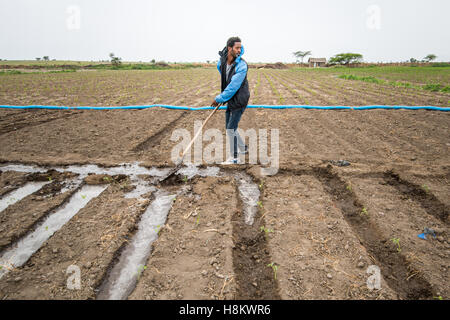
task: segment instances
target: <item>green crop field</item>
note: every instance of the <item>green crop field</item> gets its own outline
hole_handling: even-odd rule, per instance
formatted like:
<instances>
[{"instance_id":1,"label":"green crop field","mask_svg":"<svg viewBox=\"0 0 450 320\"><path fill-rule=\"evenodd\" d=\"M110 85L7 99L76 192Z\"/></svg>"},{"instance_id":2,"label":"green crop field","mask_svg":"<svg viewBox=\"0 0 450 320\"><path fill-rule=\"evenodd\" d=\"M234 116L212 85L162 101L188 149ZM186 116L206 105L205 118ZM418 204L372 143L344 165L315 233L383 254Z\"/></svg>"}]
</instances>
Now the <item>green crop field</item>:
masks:
<instances>
[{"instance_id":1,"label":"green crop field","mask_svg":"<svg viewBox=\"0 0 450 320\"><path fill-rule=\"evenodd\" d=\"M302 69L308 71L329 74L334 74L339 75L346 74L350 74L358 76L370 76L381 79L391 81L399 81L410 82L416 84L424 84L439 83L445 86L450 86L450 64L446 67L420 66L421 67L403 66L390 66L350 68L342 67L308 69Z\"/></svg>"}]
</instances>

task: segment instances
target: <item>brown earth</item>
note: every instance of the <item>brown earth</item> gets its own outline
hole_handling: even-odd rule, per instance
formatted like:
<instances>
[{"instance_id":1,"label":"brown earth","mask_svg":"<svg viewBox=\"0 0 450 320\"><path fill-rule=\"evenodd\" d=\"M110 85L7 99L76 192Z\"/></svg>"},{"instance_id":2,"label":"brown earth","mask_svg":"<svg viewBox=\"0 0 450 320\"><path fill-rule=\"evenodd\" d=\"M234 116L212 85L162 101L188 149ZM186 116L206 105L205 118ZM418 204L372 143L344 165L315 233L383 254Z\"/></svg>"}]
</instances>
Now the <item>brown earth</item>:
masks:
<instances>
[{"instance_id":1,"label":"brown earth","mask_svg":"<svg viewBox=\"0 0 450 320\"><path fill-rule=\"evenodd\" d=\"M242 203L234 178L229 177L209 177L168 183L172 191L184 186L190 191L178 195L134 291L128 298L134 299L422 299L449 298L449 275L450 243L449 234L450 120L448 112L399 110L337 111L295 109L291 110L246 109L240 124L241 129L269 130L268 151L272 149L270 129L279 129L280 147L280 169L275 176L260 176L260 163L227 168L229 173L247 172L260 187L261 193L258 213L252 227L243 224ZM145 110L69 111L0 109L0 162L45 165L93 164L111 166L138 161L144 166L172 167L171 150L178 143L170 140L174 129L187 129L193 136L194 120L204 120L211 111L179 111L154 108ZM131 184L125 176L112 182L100 196L92 200L38 250L23 267L16 268L0 280L0 299L95 299L100 285L135 230L141 214L153 199L149 194L143 200L123 198ZM351 85L344 80L320 76L303 79L284 70L252 70L248 73L252 96L250 104L275 104L348 105L395 104L448 106L448 94L380 87L374 84L358 83ZM69 177L60 174L40 192L51 197L42 201L41 195L32 195L1 212L3 249L32 229L57 206L69 198L70 194L53 195ZM210 103L217 86L212 71L181 71L187 76L200 75L204 81L193 84L188 93L179 91L187 82L171 82L171 88L155 89L158 78L138 83L139 73L127 73L126 84L148 85L165 103L201 106ZM0 198L29 181L43 179L35 175L12 172L0 172ZM80 265L82 273L82 289L73 291L66 288L67 269L71 265ZM367 286L367 268L372 265L379 267L382 275L381 289L371 291ZM0 92L0 104L14 104L26 101L20 92ZM224 132L224 111L219 111L210 121L204 130L216 128ZM65 104L64 97L50 97L42 93L33 103ZM114 104L121 89L105 89L104 105ZM434 229L436 236L424 240L417 237L426 227ZM137 104L147 104L154 101L150 94L137 98ZM104 183L104 176L91 176L87 182L94 184ZM340 167L330 161L345 160L351 162L349 167ZM154 73L163 77L172 77L172 71Z\"/></svg>"}]
</instances>

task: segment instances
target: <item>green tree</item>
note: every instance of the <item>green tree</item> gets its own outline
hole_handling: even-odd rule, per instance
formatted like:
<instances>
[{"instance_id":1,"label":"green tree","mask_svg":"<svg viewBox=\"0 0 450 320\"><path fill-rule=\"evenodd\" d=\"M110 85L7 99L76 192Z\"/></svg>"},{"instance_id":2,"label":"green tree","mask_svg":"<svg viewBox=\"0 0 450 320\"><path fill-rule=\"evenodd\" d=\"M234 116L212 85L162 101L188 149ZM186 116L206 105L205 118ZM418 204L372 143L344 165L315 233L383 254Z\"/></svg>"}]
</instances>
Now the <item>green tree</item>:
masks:
<instances>
[{"instance_id":1,"label":"green tree","mask_svg":"<svg viewBox=\"0 0 450 320\"><path fill-rule=\"evenodd\" d=\"M336 55L331 58L330 57L329 64L335 65L334 64L344 65L347 65L351 63L358 63L362 61L363 57L361 54L353 53L342 53Z\"/></svg>"},{"instance_id":2,"label":"green tree","mask_svg":"<svg viewBox=\"0 0 450 320\"><path fill-rule=\"evenodd\" d=\"M114 53L110 53L111 63L114 67L117 67L121 65L121 61L122 59L118 57L115 56Z\"/></svg>"},{"instance_id":3,"label":"green tree","mask_svg":"<svg viewBox=\"0 0 450 320\"><path fill-rule=\"evenodd\" d=\"M303 64L303 59L307 56L312 54L312 52L310 51L296 51L298 52L294 52L293 54L296 58L296 62L298 63L298 59L301 59L301 63Z\"/></svg>"},{"instance_id":4,"label":"green tree","mask_svg":"<svg viewBox=\"0 0 450 320\"><path fill-rule=\"evenodd\" d=\"M49 56L44 56L43 59L45 61L49 61Z\"/></svg>"},{"instance_id":5,"label":"green tree","mask_svg":"<svg viewBox=\"0 0 450 320\"><path fill-rule=\"evenodd\" d=\"M431 54L427 55L424 59L425 61L430 62L436 59L437 57L437 56L433 54Z\"/></svg>"}]
</instances>

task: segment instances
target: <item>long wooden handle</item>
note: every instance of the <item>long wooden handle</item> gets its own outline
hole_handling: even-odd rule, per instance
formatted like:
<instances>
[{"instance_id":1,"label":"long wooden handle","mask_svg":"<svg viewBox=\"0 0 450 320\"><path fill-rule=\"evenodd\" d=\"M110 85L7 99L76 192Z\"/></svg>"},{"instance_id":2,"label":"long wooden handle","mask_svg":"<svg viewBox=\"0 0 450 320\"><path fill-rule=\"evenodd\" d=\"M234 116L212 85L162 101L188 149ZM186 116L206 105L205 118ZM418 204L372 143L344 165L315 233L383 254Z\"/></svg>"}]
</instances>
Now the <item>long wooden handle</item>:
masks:
<instances>
[{"instance_id":1,"label":"long wooden handle","mask_svg":"<svg viewBox=\"0 0 450 320\"><path fill-rule=\"evenodd\" d=\"M207 118L203 123L202 127L198 131L187 147L184 151L181 158L181 163L183 160L185 155L192 145L198 136L202 131L204 127L208 121L212 116L219 108L222 104L223 103L219 103L219 104Z\"/></svg>"}]
</instances>

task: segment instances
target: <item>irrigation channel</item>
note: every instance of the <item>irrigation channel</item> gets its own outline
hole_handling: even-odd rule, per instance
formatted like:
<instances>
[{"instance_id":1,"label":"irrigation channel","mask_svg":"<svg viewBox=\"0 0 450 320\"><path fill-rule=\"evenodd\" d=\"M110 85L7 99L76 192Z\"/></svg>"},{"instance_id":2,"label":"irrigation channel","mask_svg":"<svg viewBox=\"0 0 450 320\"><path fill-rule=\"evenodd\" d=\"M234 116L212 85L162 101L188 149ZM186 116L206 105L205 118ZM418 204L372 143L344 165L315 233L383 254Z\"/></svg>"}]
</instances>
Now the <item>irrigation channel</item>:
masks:
<instances>
[{"instance_id":1,"label":"irrigation channel","mask_svg":"<svg viewBox=\"0 0 450 320\"><path fill-rule=\"evenodd\" d=\"M64 181L64 187L56 194L61 194L67 191L73 191L69 200L56 209L48 213L45 218L0 253L0 279L6 274L15 268L23 266L35 252L39 250L43 244L47 240L91 201L105 191L108 186L103 184L97 185L86 184L85 179L91 175L104 175L111 176L124 175L130 178L133 189L125 194L124 198L146 199L142 197L152 192L153 200L142 216L137 227L137 231L127 245L121 252L119 259L111 269L98 290L97 299L105 300L110 299L118 300L127 298L135 288L138 278L136 271L139 267L145 264L151 253L152 243L158 239L158 232L165 224L174 200L178 194L187 192L186 185L181 184L177 191L169 191L164 189L164 184L159 184L171 173L171 168L150 168L142 167L138 163L124 164L114 167L102 167L95 165L73 165L62 167L47 167L12 163L0 165L0 172L16 172L28 174L42 174L53 171L61 173L71 173L74 177ZM245 225L252 225L257 212L260 193L258 186L246 172L222 170L218 167L211 167L201 168L194 166L180 168L176 175L187 181L197 176L202 177L220 177L229 176L235 179L243 207ZM39 191L43 187L52 181L28 181L18 188L7 193L0 197L0 213L24 198Z\"/></svg>"}]
</instances>

